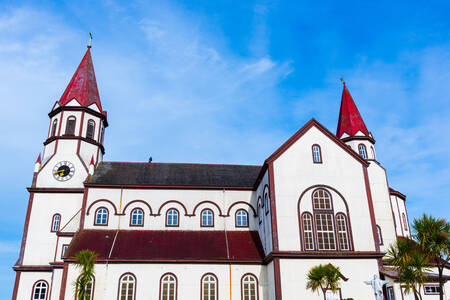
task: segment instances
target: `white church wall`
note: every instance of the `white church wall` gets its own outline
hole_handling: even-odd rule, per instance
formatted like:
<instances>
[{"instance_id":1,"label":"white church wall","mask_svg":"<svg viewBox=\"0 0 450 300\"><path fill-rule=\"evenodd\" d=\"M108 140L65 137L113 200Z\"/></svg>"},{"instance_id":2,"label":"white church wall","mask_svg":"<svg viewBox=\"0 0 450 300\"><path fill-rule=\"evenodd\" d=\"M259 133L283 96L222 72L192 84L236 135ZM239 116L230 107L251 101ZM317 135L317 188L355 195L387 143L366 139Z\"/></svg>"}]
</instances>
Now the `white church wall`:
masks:
<instances>
[{"instance_id":1,"label":"white church wall","mask_svg":"<svg viewBox=\"0 0 450 300\"><path fill-rule=\"evenodd\" d=\"M302 193L309 188L315 185L327 185L337 190L348 202L351 223L356 225L351 227L356 251L374 251L375 247L372 235L372 228L362 164L316 128L314 126L278 158L274 161L274 173L277 213L279 250L300 250L300 236L297 204ZM314 164L312 158L312 144L320 144L323 164Z\"/></svg>"},{"instance_id":2,"label":"white church wall","mask_svg":"<svg viewBox=\"0 0 450 300\"><path fill-rule=\"evenodd\" d=\"M397 195L390 195L390 197L394 214L395 215L396 229L397 236L409 236L410 234L410 230L408 221L408 217L406 207L405 201L401 198L396 196ZM403 214L405 214L405 216L407 223L407 228L405 228L405 224L403 218Z\"/></svg>"},{"instance_id":3,"label":"white church wall","mask_svg":"<svg viewBox=\"0 0 450 300\"><path fill-rule=\"evenodd\" d=\"M42 280L46 282L48 287L50 286L52 278L52 272L21 272L20 280L19 285L17 292L17 298L15 299L21 300L25 300L32 299L32 295L33 289L34 284Z\"/></svg>"},{"instance_id":4,"label":"white church wall","mask_svg":"<svg viewBox=\"0 0 450 300\"><path fill-rule=\"evenodd\" d=\"M261 206L258 210L258 214L261 212L262 218L258 217L258 232L266 255L272 251L272 239L271 216L270 203L270 199L269 178L267 169L254 193L254 196L257 202L259 198L261 202ZM266 193L268 198L268 206L265 200ZM261 219L261 224L259 221Z\"/></svg>"},{"instance_id":5,"label":"white church wall","mask_svg":"<svg viewBox=\"0 0 450 300\"><path fill-rule=\"evenodd\" d=\"M92 156L94 157L94 162L96 162L97 158L97 146L86 142L82 142L80 145L80 149L79 154L82 159L87 167L89 166Z\"/></svg>"}]
</instances>

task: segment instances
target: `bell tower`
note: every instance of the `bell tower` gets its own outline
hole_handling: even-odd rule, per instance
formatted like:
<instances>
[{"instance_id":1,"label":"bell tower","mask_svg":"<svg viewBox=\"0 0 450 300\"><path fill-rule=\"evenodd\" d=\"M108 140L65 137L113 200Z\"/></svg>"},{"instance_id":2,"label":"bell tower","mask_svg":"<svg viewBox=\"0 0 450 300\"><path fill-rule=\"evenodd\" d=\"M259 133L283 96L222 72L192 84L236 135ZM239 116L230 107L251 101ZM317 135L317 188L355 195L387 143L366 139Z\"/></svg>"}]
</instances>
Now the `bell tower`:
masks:
<instances>
[{"instance_id":1,"label":"bell tower","mask_svg":"<svg viewBox=\"0 0 450 300\"><path fill-rule=\"evenodd\" d=\"M50 121L48 135L44 145L41 167L38 171L35 185L42 187L81 187L88 174L91 160L97 165L102 159L103 154L105 153L103 145L104 130L108 126L107 119L107 113L103 110L100 99L91 55L91 49L89 45L86 53L61 97L54 105L49 113Z\"/></svg>"}]
</instances>

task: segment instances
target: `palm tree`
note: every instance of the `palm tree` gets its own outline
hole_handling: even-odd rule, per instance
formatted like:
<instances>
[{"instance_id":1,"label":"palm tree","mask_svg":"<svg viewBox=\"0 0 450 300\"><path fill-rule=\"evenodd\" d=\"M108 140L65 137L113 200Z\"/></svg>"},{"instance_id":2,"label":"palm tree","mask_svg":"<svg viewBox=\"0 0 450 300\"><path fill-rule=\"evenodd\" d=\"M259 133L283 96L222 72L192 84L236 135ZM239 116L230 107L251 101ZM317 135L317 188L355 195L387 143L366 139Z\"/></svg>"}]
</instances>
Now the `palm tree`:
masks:
<instances>
[{"instance_id":1,"label":"palm tree","mask_svg":"<svg viewBox=\"0 0 450 300\"><path fill-rule=\"evenodd\" d=\"M92 283L94 276L94 267L96 259L98 254L90 250L82 250L77 252L74 257L75 261L75 265L81 269L80 275L74 283L75 287L75 298L78 300L90 300Z\"/></svg>"},{"instance_id":2,"label":"palm tree","mask_svg":"<svg viewBox=\"0 0 450 300\"><path fill-rule=\"evenodd\" d=\"M312 267L309 271L307 275L307 289L311 289L314 292L320 289L323 294L324 300L326 300L326 290L331 290L334 292L339 289L339 283L340 279L345 279L340 272L339 268L332 265L333 264L321 265Z\"/></svg>"},{"instance_id":3,"label":"palm tree","mask_svg":"<svg viewBox=\"0 0 450 300\"><path fill-rule=\"evenodd\" d=\"M429 259L435 262L438 270L440 293L440 300L443 300L443 291L444 285L443 278L443 271L445 266L449 263L450 255L450 241L449 237L450 233L450 223L449 223L442 219L437 219L431 216L428 216L424 214L422 218L414 220L413 227L416 233L415 238L424 253L429 256Z\"/></svg>"},{"instance_id":4,"label":"palm tree","mask_svg":"<svg viewBox=\"0 0 450 300\"><path fill-rule=\"evenodd\" d=\"M420 292L425 280L425 272L428 271L427 267L429 261L427 255L425 255L414 241L408 238L405 239L399 238L396 243L390 246L387 252L387 259L389 264L397 267L398 273L399 281L405 284L405 290L408 294L412 291L416 300L421 300L422 298Z\"/></svg>"}]
</instances>

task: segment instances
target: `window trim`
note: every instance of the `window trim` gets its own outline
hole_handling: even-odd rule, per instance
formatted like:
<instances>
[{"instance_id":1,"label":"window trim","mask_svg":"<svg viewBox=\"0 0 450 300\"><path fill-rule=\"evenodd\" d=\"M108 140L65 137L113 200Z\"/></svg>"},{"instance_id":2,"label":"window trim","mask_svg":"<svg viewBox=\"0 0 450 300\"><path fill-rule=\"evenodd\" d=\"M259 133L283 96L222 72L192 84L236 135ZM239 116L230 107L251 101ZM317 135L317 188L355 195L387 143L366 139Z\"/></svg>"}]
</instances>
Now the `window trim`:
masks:
<instances>
[{"instance_id":1,"label":"window trim","mask_svg":"<svg viewBox=\"0 0 450 300\"><path fill-rule=\"evenodd\" d=\"M375 160L376 160L376 155L375 150L373 146L370 146L372 155L373 156L372 159Z\"/></svg>"},{"instance_id":2,"label":"window trim","mask_svg":"<svg viewBox=\"0 0 450 300\"><path fill-rule=\"evenodd\" d=\"M46 285L46 287L45 300L49 299L48 298L49 290L49 286L48 282L44 279L39 279L33 284L31 292L31 296L30 299L33 300L34 300L35 289L37 284L41 282L45 283Z\"/></svg>"},{"instance_id":3,"label":"window trim","mask_svg":"<svg viewBox=\"0 0 450 300\"><path fill-rule=\"evenodd\" d=\"M89 300L93 300L94 299L95 283L95 276L92 276L92 283L91 292L91 296ZM76 278L78 278L82 275L80 275ZM77 300L76 298L75 300Z\"/></svg>"},{"instance_id":4,"label":"window trim","mask_svg":"<svg viewBox=\"0 0 450 300\"><path fill-rule=\"evenodd\" d=\"M200 227L210 227L208 228L214 227L215 223L215 219L214 212L212 209L208 208L203 208L205 209L201 210L200 215ZM212 224L210 225L204 225L203 222L203 213L206 211L210 211L212 215Z\"/></svg>"},{"instance_id":5,"label":"window trim","mask_svg":"<svg viewBox=\"0 0 450 300\"><path fill-rule=\"evenodd\" d=\"M67 251L64 251L64 248L67 247L66 250L67 250L69 246L69 244L62 244L61 251L61 258L63 261L63 259L68 257L66 255L65 257L65 252Z\"/></svg>"},{"instance_id":6,"label":"window trim","mask_svg":"<svg viewBox=\"0 0 450 300\"><path fill-rule=\"evenodd\" d=\"M55 213L52 217L50 232L58 232L60 230L61 226L61 214L57 213ZM57 230L54 230L54 226L55 218L56 217L59 216L58 226Z\"/></svg>"},{"instance_id":7,"label":"window trim","mask_svg":"<svg viewBox=\"0 0 450 300\"><path fill-rule=\"evenodd\" d=\"M339 291L339 299L341 300L342 298L342 293L341 288L336 289ZM326 291L328 290L332 290L330 289L325 289L325 298L326 296Z\"/></svg>"},{"instance_id":8,"label":"window trim","mask_svg":"<svg viewBox=\"0 0 450 300\"><path fill-rule=\"evenodd\" d=\"M109 222L109 215L110 215L109 211L106 207L102 206L100 207L99 207L95 210L94 217L94 224L92 225L97 226L108 226ZM100 210L101 209L106 209L107 215L106 220L106 224L98 223L97 222L97 216L98 210Z\"/></svg>"},{"instance_id":9,"label":"window trim","mask_svg":"<svg viewBox=\"0 0 450 300\"><path fill-rule=\"evenodd\" d=\"M386 296L387 300L395 300L395 295L394 291L393 286L388 286L390 287L386 287L386 291L387 295ZM393 299L389 299L389 290L392 290Z\"/></svg>"},{"instance_id":10,"label":"window trim","mask_svg":"<svg viewBox=\"0 0 450 300\"><path fill-rule=\"evenodd\" d=\"M306 211L302 213L300 217L301 221L300 220L300 225L302 237L302 246L304 251L314 251L318 248L316 248L315 234L316 230L315 229L315 225L314 218L311 212ZM303 219L304 215L306 215L306 214L310 216L312 225L312 237L313 249L306 249L305 234Z\"/></svg>"},{"instance_id":11,"label":"window trim","mask_svg":"<svg viewBox=\"0 0 450 300\"><path fill-rule=\"evenodd\" d=\"M407 221L406 215L403 211L402 213L402 217L404 229L406 231L408 231L409 225Z\"/></svg>"},{"instance_id":12,"label":"window trim","mask_svg":"<svg viewBox=\"0 0 450 300\"><path fill-rule=\"evenodd\" d=\"M119 278L118 282L118 286L117 299L120 300L121 296L121 285L122 279L126 276L130 275L134 279L133 294L132 300L135 300L136 298L137 283L137 279L135 275L134 274L130 272L125 272L127 273L123 273Z\"/></svg>"},{"instance_id":13,"label":"window trim","mask_svg":"<svg viewBox=\"0 0 450 300\"><path fill-rule=\"evenodd\" d=\"M311 147L312 153L312 157L314 165L315 164L322 164L323 162L322 154L320 145L318 144L313 144ZM318 147L319 151L319 161L317 161L315 160L314 151L314 147Z\"/></svg>"},{"instance_id":14,"label":"window trim","mask_svg":"<svg viewBox=\"0 0 450 300\"><path fill-rule=\"evenodd\" d=\"M175 279L175 300L177 300L178 292L178 280L177 276L174 273L168 272L166 273L165 273L160 277L159 294L159 300L162 300L162 290L163 278L169 275L173 276Z\"/></svg>"},{"instance_id":15,"label":"window trim","mask_svg":"<svg viewBox=\"0 0 450 300\"><path fill-rule=\"evenodd\" d=\"M165 226L168 227L179 227L180 225L180 214L178 209L173 207L168 209L167 208L165 219ZM168 222L168 215L169 211L172 211L170 210L175 210L177 213L177 224L175 225L169 225Z\"/></svg>"},{"instance_id":16,"label":"window trim","mask_svg":"<svg viewBox=\"0 0 450 300\"><path fill-rule=\"evenodd\" d=\"M86 138L88 139L95 140L95 131L96 123L93 119L89 119L86 124ZM92 122L93 126L92 133L92 137L88 137L89 123Z\"/></svg>"},{"instance_id":17,"label":"window trim","mask_svg":"<svg viewBox=\"0 0 450 300\"><path fill-rule=\"evenodd\" d=\"M335 226L336 236L336 243L338 251L352 251L352 248L350 240L349 228L348 223L348 219L347 215L342 212L339 212L334 215ZM348 249L341 249L339 238L339 230L336 218L340 215L344 217L345 227L346 231L347 243Z\"/></svg>"},{"instance_id":18,"label":"window trim","mask_svg":"<svg viewBox=\"0 0 450 300\"><path fill-rule=\"evenodd\" d=\"M248 228L249 226L249 215L248 211L242 208L237 210L236 209L235 216L235 227L238 228ZM246 213L247 219L247 225L238 225L237 216L238 212L241 212L239 211L244 211Z\"/></svg>"},{"instance_id":19,"label":"window trim","mask_svg":"<svg viewBox=\"0 0 450 300\"><path fill-rule=\"evenodd\" d=\"M69 116L68 116L66 120L66 124L64 132L65 132L64 135L67 136L75 136L76 128L77 119L76 116L72 115L71 115ZM74 121L73 133L68 133L68 126L69 120L70 120L73 119Z\"/></svg>"},{"instance_id":20,"label":"window trim","mask_svg":"<svg viewBox=\"0 0 450 300\"><path fill-rule=\"evenodd\" d=\"M270 206L270 189L268 185L267 184L264 186L263 193L263 201L265 209L265 215L268 215L270 212L271 211Z\"/></svg>"},{"instance_id":21,"label":"window trim","mask_svg":"<svg viewBox=\"0 0 450 300\"><path fill-rule=\"evenodd\" d=\"M381 228L378 224L376 225L377 235L379 245L383 245L383 238Z\"/></svg>"},{"instance_id":22,"label":"window trim","mask_svg":"<svg viewBox=\"0 0 450 300\"><path fill-rule=\"evenodd\" d=\"M428 287L435 287L439 289L440 289L440 286L437 284L424 284L423 286L423 290L425 295L440 295L440 291L437 291L437 293L430 292L426 292L425 288Z\"/></svg>"},{"instance_id":23,"label":"window trim","mask_svg":"<svg viewBox=\"0 0 450 300\"><path fill-rule=\"evenodd\" d=\"M58 118L55 118L52 123L50 133L50 137L55 137L57 133L58 122Z\"/></svg>"},{"instance_id":24,"label":"window trim","mask_svg":"<svg viewBox=\"0 0 450 300\"><path fill-rule=\"evenodd\" d=\"M130 227L144 227L145 219L145 213L143 209L139 207L136 207L132 209L130 213L129 224ZM138 210L142 211L142 224L133 224L132 221L133 213Z\"/></svg>"},{"instance_id":25,"label":"window trim","mask_svg":"<svg viewBox=\"0 0 450 300\"><path fill-rule=\"evenodd\" d=\"M214 273L208 272L203 275L200 280L200 300L203 300L204 293L203 292L203 281L206 276L211 276L215 278L216 285L215 292L215 299L218 300L219 296L219 282L217 277Z\"/></svg>"},{"instance_id":26,"label":"window trim","mask_svg":"<svg viewBox=\"0 0 450 300\"><path fill-rule=\"evenodd\" d=\"M241 300L244 300L244 289L243 282L245 277L247 276L251 276L255 278L256 282L256 287L255 285L256 291L256 300L259 300L259 284L258 277L252 273L245 273L241 278Z\"/></svg>"},{"instance_id":27,"label":"window trim","mask_svg":"<svg viewBox=\"0 0 450 300\"><path fill-rule=\"evenodd\" d=\"M368 155L367 148L363 143L359 143L361 144L358 144L358 153L360 157L364 159L368 159ZM364 158L361 153L361 149L360 147L362 146L364 150L365 157Z\"/></svg>"},{"instance_id":28,"label":"window trim","mask_svg":"<svg viewBox=\"0 0 450 300\"><path fill-rule=\"evenodd\" d=\"M262 224L263 220L264 208L263 210L262 204L262 200L261 196L259 196L257 202L257 213L258 221L259 225Z\"/></svg>"}]
</instances>

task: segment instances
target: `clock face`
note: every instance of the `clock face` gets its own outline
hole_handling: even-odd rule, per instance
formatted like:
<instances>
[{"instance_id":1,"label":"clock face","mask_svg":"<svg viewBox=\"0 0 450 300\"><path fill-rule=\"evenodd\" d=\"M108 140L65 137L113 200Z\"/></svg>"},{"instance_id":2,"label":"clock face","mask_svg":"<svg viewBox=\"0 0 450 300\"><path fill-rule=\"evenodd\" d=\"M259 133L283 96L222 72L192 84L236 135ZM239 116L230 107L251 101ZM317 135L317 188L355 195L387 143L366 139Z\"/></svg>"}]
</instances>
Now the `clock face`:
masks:
<instances>
[{"instance_id":1,"label":"clock face","mask_svg":"<svg viewBox=\"0 0 450 300\"><path fill-rule=\"evenodd\" d=\"M71 162L67 161L62 161L58 163L57 163L53 169L53 175L56 180L61 181L66 181L72 178L74 174L75 170L74 166Z\"/></svg>"}]
</instances>

